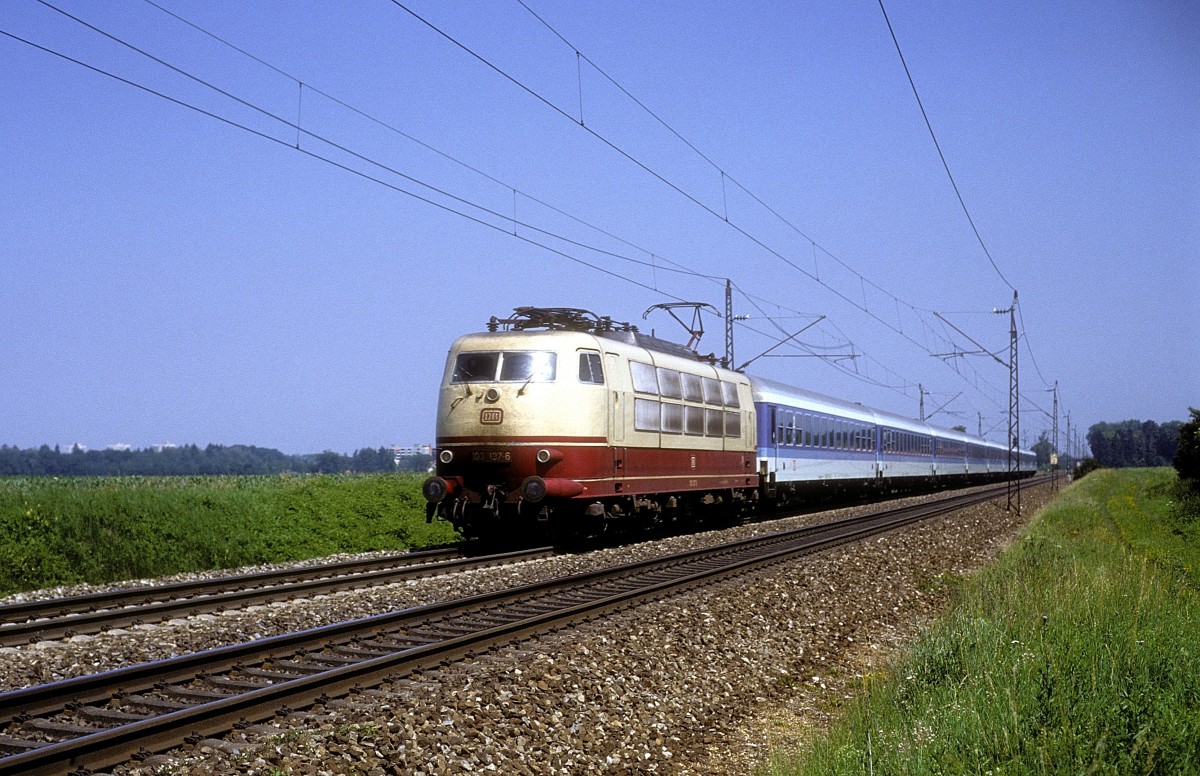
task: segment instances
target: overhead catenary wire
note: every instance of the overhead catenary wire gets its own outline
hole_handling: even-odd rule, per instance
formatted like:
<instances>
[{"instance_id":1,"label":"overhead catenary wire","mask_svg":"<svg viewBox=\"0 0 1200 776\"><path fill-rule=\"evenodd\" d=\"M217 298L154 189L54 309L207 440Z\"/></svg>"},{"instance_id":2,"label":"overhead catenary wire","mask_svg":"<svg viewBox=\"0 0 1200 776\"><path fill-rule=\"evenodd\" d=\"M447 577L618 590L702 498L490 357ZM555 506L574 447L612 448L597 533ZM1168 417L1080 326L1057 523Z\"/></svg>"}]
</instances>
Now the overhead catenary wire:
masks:
<instances>
[{"instance_id":1,"label":"overhead catenary wire","mask_svg":"<svg viewBox=\"0 0 1200 776\"><path fill-rule=\"evenodd\" d=\"M523 0L516 0L520 5L575 53L577 58L585 61L633 102L720 174L723 196L726 180L736 186L780 221L812 244L814 251L819 249L858 278L864 287L864 305L859 305L821 281L816 271L809 273L788 261L793 267L882 323L893 331L905 336L903 331L871 313L866 302L865 288L867 284L895 301L898 306L903 300L867 278L834 254L823 247L784 216L737 180L715 161L626 88L588 56L584 54L556 28L534 10ZM993 269L1010 290L1016 290L1000 269L977 228L950 168L919 94L885 8L880 0L880 7L893 42L927 128L958 201L978 242ZM912 311L934 312L905 302ZM1040 377L1041 373L1027 341L1026 345ZM723 207L725 220L729 222L727 204ZM706 207L714 215L719 215Z\"/></svg>"},{"instance_id":2,"label":"overhead catenary wire","mask_svg":"<svg viewBox=\"0 0 1200 776\"><path fill-rule=\"evenodd\" d=\"M519 222L514 216L491 209L463 197L458 196L449 192L356 152L347 146L303 128L299 120L294 121L278 116L234 95L228 91L198 79L186 72L169 64L157 57L131 46L135 51L194 80L219 93L265 115L298 133L303 132L304 136L328 145L390 174L399 176L440 196L449 198L463 205L477 210L482 214L513 223L519 223L522 228L542 234L551 239L562 241L566 244L624 261L630 261L636 264L654 269L670 269L657 262L654 258L663 259L662 255L645 251L651 260L643 261L599 248L540 227L532 223ZM60 57L79 65L150 93L162 98L263 138L271 140L288 147L294 147L293 143L278 138L226 117L119 76L16 36L8 35L16 40ZM484 218L477 217L435 200L427 196L423 196L341 163L308 148L298 149L307 155L363 177L402 193L497 230L504 229ZM517 235L519 239L611 276L648 290L657 290L647 285L583 260L567 251L559 250L540 241ZM598 228L591 224L522 191L522 196L528 196L532 200L581 223L597 230L632 247L637 247L612 233ZM383 123L339 99L305 83L301 88L323 96L374 121ZM682 268L684 266L668 259L664 259L679 268L680 273L715 281L715 277ZM261 59L239 49L233 47L273 70L295 80L299 85L301 80L283 72ZM401 132L410 139L421 144L436 153L452 158L435 148ZM471 167L479 174L501 185L505 185L496 178L477 168ZM89 23L89 27L125 45L130 45L97 29ZM867 378L866 382L887 387L895 387ZM843 366L834 365L848 374L854 374ZM847 298L847 301L862 309L861 305L856 304ZM147 0L153 6L162 10L160 6ZM913 343L920 346L916 340L908 338ZM870 359L885 369L876 359ZM678 300L678 296L666 294ZM395 128L385 124L391 129L400 131ZM49 7L54 8L50 4L44 3ZM170 15L180 18L174 13ZM212 34L198 28L207 34Z\"/></svg>"},{"instance_id":3,"label":"overhead catenary wire","mask_svg":"<svg viewBox=\"0 0 1200 776\"><path fill-rule=\"evenodd\" d=\"M527 193L520 190L520 194L562 215L636 249L646 252L651 258L650 263L599 248L538 227L466 199L439 188L357 153L345 146L301 128L299 121L293 122L240 98L228 91L198 77L71 14L61 10L45 0L38 0L44 5L112 40L188 78L270 118L296 130L297 138L302 133L416 184L494 217L508 219L513 225L512 235L517 237L516 226L525 227L575 246L627 262L658 269L654 254L614 234ZM166 10L151 0L145 0L149 4L183 23L293 81L302 89L306 86L313 92L321 95L361 116L389 129L433 152L460 165L505 188L511 188L515 197L519 190L478 168L454 157L320 89L304 83L297 77L216 35L175 13ZM676 268L662 267L667 270L716 282L723 279L697 272L669 259L665 259ZM854 373L847 373L871 384L894 389L894 386ZM644 288L650 288L626 277L606 270L601 271ZM580 261L587 266L598 269L595 265ZM298 141L293 146L298 150L302 150ZM536 245L548 247L535 241L526 240ZM751 327L746 327L750 331L763 335ZM319 158L329 161L325 156L313 155ZM837 363L832 365L846 373ZM488 223L479 219L471 218L480 223ZM561 255L573 258L564 253L557 252ZM803 343L796 344L805 347Z\"/></svg>"}]
</instances>

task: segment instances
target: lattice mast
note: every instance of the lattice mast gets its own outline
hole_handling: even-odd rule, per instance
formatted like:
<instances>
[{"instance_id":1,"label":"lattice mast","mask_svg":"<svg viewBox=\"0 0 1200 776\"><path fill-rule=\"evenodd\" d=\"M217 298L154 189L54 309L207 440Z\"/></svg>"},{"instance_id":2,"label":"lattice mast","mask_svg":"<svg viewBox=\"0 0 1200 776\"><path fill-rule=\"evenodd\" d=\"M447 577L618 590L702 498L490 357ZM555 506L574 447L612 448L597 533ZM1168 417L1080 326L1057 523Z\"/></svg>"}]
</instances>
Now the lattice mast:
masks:
<instances>
[{"instance_id":1,"label":"lattice mast","mask_svg":"<svg viewBox=\"0 0 1200 776\"><path fill-rule=\"evenodd\" d=\"M1006 311L1010 314L1009 389L1009 413L1008 432L1009 438L1007 492L1007 510L1012 512L1014 505L1018 516L1021 512L1021 502L1019 469L1020 451L1019 443L1020 437L1019 388L1018 353L1018 334L1016 322L1017 293L1014 289L1013 305Z\"/></svg>"}]
</instances>

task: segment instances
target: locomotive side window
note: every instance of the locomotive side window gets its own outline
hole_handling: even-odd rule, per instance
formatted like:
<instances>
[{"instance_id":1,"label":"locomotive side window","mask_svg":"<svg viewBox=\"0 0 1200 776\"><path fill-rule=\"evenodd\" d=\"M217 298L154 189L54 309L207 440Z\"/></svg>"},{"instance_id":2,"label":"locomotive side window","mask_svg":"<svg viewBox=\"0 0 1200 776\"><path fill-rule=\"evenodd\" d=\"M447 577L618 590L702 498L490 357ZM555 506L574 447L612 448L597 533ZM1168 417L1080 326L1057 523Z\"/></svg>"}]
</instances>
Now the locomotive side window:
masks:
<instances>
[{"instance_id":1,"label":"locomotive side window","mask_svg":"<svg viewBox=\"0 0 1200 776\"><path fill-rule=\"evenodd\" d=\"M702 380L704 399L705 403L714 405L721 406L723 402L720 386L720 384L716 379L705 377Z\"/></svg>"},{"instance_id":2,"label":"locomotive side window","mask_svg":"<svg viewBox=\"0 0 1200 776\"><path fill-rule=\"evenodd\" d=\"M683 398L688 401L699 403L703 401L703 396L701 380L700 376L694 374L682 373L681 377L683 393Z\"/></svg>"},{"instance_id":3,"label":"locomotive side window","mask_svg":"<svg viewBox=\"0 0 1200 776\"><path fill-rule=\"evenodd\" d=\"M726 437L741 437L741 417L739 412L724 412L724 432Z\"/></svg>"},{"instance_id":4,"label":"locomotive side window","mask_svg":"<svg viewBox=\"0 0 1200 776\"><path fill-rule=\"evenodd\" d=\"M661 430L665 433L682 433L684 424L684 405L664 402L661 404L662 412L662 425Z\"/></svg>"},{"instance_id":5,"label":"locomotive side window","mask_svg":"<svg viewBox=\"0 0 1200 776\"><path fill-rule=\"evenodd\" d=\"M685 421L684 432L689 435L703 435L705 432L705 410L699 407L684 405L684 417Z\"/></svg>"},{"instance_id":6,"label":"locomotive side window","mask_svg":"<svg viewBox=\"0 0 1200 776\"><path fill-rule=\"evenodd\" d=\"M578 376L581 383L597 384L604 385L604 379L601 364L601 359L599 353L589 351L579 352L579 371Z\"/></svg>"},{"instance_id":7,"label":"locomotive side window","mask_svg":"<svg viewBox=\"0 0 1200 776\"><path fill-rule=\"evenodd\" d=\"M663 368L659 367L657 372L659 391L663 397L679 399L683 398L680 376L678 371Z\"/></svg>"},{"instance_id":8,"label":"locomotive side window","mask_svg":"<svg viewBox=\"0 0 1200 776\"><path fill-rule=\"evenodd\" d=\"M655 369L652 365L634 361L630 361L630 368L634 391L642 393L658 394L658 387Z\"/></svg>"},{"instance_id":9,"label":"locomotive side window","mask_svg":"<svg viewBox=\"0 0 1200 776\"><path fill-rule=\"evenodd\" d=\"M635 431L660 431L660 415L659 402L638 397L635 401Z\"/></svg>"},{"instance_id":10,"label":"locomotive side window","mask_svg":"<svg viewBox=\"0 0 1200 776\"><path fill-rule=\"evenodd\" d=\"M738 408L740 406L737 392L737 386L735 383L723 382L720 384L722 391L724 407Z\"/></svg>"},{"instance_id":11,"label":"locomotive side window","mask_svg":"<svg viewBox=\"0 0 1200 776\"><path fill-rule=\"evenodd\" d=\"M723 417L724 413L718 410L709 409L705 409L705 432L707 436L712 436L719 437L724 435L723 422Z\"/></svg>"}]
</instances>

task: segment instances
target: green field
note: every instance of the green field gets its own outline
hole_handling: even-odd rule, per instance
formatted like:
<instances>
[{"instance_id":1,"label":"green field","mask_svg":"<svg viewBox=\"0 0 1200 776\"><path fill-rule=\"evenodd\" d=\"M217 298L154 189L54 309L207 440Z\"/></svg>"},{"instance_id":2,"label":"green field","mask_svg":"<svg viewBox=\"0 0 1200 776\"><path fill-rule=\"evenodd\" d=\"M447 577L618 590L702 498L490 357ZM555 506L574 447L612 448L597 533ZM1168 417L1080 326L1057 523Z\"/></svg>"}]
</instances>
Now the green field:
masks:
<instances>
[{"instance_id":1,"label":"green field","mask_svg":"<svg viewBox=\"0 0 1200 776\"><path fill-rule=\"evenodd\" d=\"M380 475L309 475L184 477L0 478L0 594L80 582L101 582L262 563L304 559L337 553L405 549L455 541L453 529L443 521L426 525L420 487L423 474Z\"/></svg>"},{"instance_id":2,"label":"green field","mask_svg":"<svg viewBox=\"0 0 1200 776\"><path fill-rule=\"evenodd\" d=\"M884 674L860 681L858 698L843 708L839 723L798 758L776 757L764 772L781 775L838 774L1200 774L1200 498L1185 494L1171 469L1099 470L1076 483L1034 521L1022 539L993 566L964 584L951 610Z\"/></svg>"}]
</instances>

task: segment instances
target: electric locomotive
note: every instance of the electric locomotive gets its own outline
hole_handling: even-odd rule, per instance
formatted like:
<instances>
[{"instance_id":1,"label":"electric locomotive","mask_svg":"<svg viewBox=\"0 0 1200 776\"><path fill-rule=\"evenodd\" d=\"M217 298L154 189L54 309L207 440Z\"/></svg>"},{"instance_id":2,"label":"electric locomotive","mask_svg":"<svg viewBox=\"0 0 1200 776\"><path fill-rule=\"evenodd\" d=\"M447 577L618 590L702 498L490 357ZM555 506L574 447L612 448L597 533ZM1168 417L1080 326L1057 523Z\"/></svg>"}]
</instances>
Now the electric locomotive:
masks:
<instances>
[{"instance_id":1,"label":"electric locomotive","mask_svg":"<svg viewBox=\"0 0 1200 776\"><path fill-rule=\"evenodd\" d=\"M698 358L690 349L637 332L637 328L575 308L517 308L512 319L491 319L487 332L461 336L451 347L440 390L437 421L437 472L423 484L428 516L446 518L467 536L493 537L547 526L559 533L591 533L611 520L639 524L744 508L757 498L758 478L755 468L755 418L748 377Z\"/></svg>"}]
</instances>

